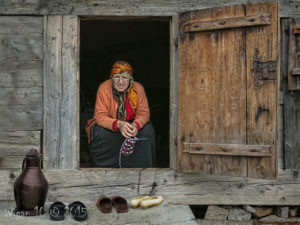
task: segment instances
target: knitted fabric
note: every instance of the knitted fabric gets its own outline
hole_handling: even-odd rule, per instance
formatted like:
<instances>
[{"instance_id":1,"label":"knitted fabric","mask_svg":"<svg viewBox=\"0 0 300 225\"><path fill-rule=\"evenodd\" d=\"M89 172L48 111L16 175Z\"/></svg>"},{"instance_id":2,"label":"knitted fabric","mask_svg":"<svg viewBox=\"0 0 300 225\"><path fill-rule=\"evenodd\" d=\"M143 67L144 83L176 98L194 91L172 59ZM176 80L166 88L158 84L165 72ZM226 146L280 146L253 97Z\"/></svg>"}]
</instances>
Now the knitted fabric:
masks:
<instances>
[{"instance_id":1,"label":"knitted fabric","mask_svg":"<svg viewBox=\"0 0 300 225\"><path fill-rule=\"evenodd\" d=\"M128 156L132 154L133 152L135 143L138 141L138 138L134 137L132 138L126 138L123 143L120 150L119 161L119 166L121 169L121 155L126 156Z\"/></svg>"}]
</instances>

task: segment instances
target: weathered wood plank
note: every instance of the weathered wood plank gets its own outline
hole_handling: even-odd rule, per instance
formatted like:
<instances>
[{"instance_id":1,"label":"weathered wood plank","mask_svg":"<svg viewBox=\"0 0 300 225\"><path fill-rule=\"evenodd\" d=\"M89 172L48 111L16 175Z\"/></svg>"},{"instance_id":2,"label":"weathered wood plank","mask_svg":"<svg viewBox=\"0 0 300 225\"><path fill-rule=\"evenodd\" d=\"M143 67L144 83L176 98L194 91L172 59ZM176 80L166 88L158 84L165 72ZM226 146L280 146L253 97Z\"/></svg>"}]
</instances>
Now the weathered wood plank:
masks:
<instances>
[{"instance_id":1,"label":"weathered wood plank","mask_svg":"<svg viewBox=\"0 0 300 225\"><path fill-rule=\"evenodd\" d=\"M0 131L4 131L33 130L37 130L42 129L42 114L43 108L41 104L29 104L27 105L10 105L0 106L1 117L0 118Z\"/></svg>"},{"instance_id":2,"label":"weathered wood plank","mask_svg":"<svg viewBox=\"0 0 300 225\"><path fill-rule=\"evenodd\" d=\"M44 33L43 32L43 17L41 16L1 16L0 19L0 34L8 34L19 35L21 34L26 35L30 35L35 33L40 34Z\"/></svg>"},{"instance_id":3,"label":"weathered wood plank","mask_svg":"<svg viewBox=\"0 0 300 225\"><path fill-rule=\"evenodd\" d=\"M292 71L292 75L300 75L300 68L293 68Z\"/></svg>"},{"instance_id":4,"label":"weathered wood plank","mask_svg":"<svg viewBox=\"0 0 300 225\"><path fill-rule=\"evenodd\" d=\"M60 1L60 0L49 1L35 0L26 1L16 0L13 1L9 0L2 0L1 3L0 14L27 14L44 15L48 14L55 15L92 15L121 16L127 15L136 16L170 16L175 15L179 12L200 9L230 5L235 4L243 4L251 2L255 3L257 0L199 0L155 0L143 1L129 0L125 1L119 0L91 0L87 1L79 0L75 1L71 0ZM300 15L299 9L300 5L299 1L278 0L281 6L281 17L291 17Z\"/></svg>"},{"instance_id":5,"label":"weathered wood plank","mask_svg":"<svg viewBox=\"0 0 300 225\"><path fill-rule=\"evenodd\" d=\"M42 60L32 61L27 61L4 62L0 62L0 88L16 88L23 87L21 88L36 87L41 87L43 86L42 81L43 83L43 62Z\"/></svg>"},{"instance_id":6,"label":"weathered wood plank","mask_svg":"<svg viewBox=\"0 0 300 225\"><path fill-rule=\"evenodd\" d=\"M300 19L294 19L294 17L291 21L289 31L289 44L288 65L288 89L291 90L300 90L300 76L293 76L300 74L299 67L300 69L300 35L294 33L294 28L297 23L300 24Z\"/></svg>"},{"instance_id":7,"label":"weathered wood plank","mask_svg":"<svg viewBox=\"0 0 300 225\"><path fill-rule=\"evenodd\" d=\"M79 72L78 37L79 33L78 29L78 20L77 16L63 16L63 36L62 41L63 45L62 52L62 87L63 93L61 105L61 134L64 136L61 140L61 147L62 151L60 156L61 164L61 168L68 169L73 169L79 167L79 110Z\"/></svg>"},{"instance_id":8,"label":"weathered wood plank","mask_svg":"<svg viewBox=\"0 0 300 225\"><path fill-rule=\"evenodd\" d=\"M1 88L0 91L0 106L17 105L22 105L33 104L38 105L36 106L42 105L43 99L42 95L44 90L40 87L36 87L34 88Z\"/></svg>"},{"instance_id":9,"label":"weathered wood plank","mask_svg":"<svg viewBox=\"0 0 300 225\"><path fill-rule=\"evenodd\" d=\"M294 34L300 34L300 26L295 26L294 29Z\"/></svg>"},{"instance_id":10,"label":"weathered wood plank","mask_svg":"<svg viewBox=\"0 0 300 225\"><path fill-rule=\"evenodd\" d=\"M268 156L272 156L271 151L270 153L271 147L270 145L251 145L231 144L227 144L205 143L192 143L184 142L184 152L191 154L217 155L239 156L254 156L259 157Z\"/></svg>"},{"instance_id":11,"label":"weathered wood plank","mask_svg":"<svg viewBox=\"0 0 300 225\"><path fill-rule=\"evenodd\" d=\"M272 157L248 158L248 176L258 178L275 178L277 169L277 152L278 108L279 76L280 31L280 27L278 14L279 12L279 5L276 3L259 3L255 5L246 5L246 15L255 15L259 13L267 13L271 14L271 25L260 27L250 27L246 29L246 34L247 70L247 143L257 145L263 144L272 146ZM276 80L263 81L263 83L259 86L255 85L254 77L252 72L253 66L253 60L258 57L262 61L276 61L277 65L277 69Z\"/></svg>"},{"instance_id":12,"label":"weathered wood plank","mask_svg":"<svg viewBox=\"0 0 300 225\"><path fill-rule=\"evenodd\" d=\"M48 16L46 21L45 50L46 48L44 68L44 131L44 150L45 154L44 161L45 168L58 168L71 169L76 168L79 164L79 141L78 137L79 127L79 88L78 84L79 80L78 62L78 25L76 16Z\"/></svg>"},{"instance_id":13,"label":"weathered wood plank","mask_svg":"<svg viewBox=\"0 0 300 225\"><path fill-rule=\"evenodd\" d=\"M184 31L187 32L196 32L212 30L226 29L242 27L255 26L270 25L270 14L262 14L258 15L246 16L240 17L226 18L215 20L199 22L188 22L188 23L184 25Z\"/></svg>"},{"instance_id":14,"label":"weathered wood plank","mask_svg":"<svg viewBox=\"0 0 300 225\"><path fill-rule=\"evenodd\" d=\"M169 144L170 152L170 168L173 169L177 169L177 143L176 145L177 139L177 110L178 94L177 89L178 91L178 72L177 68L178 62L178 56L177 47L178 43L176 43L176 39L178 42L178 19L177 15L173 16L171 21L170 22L170 88L171 91L170 96L170 132L170 140Z\"/></svg>"},{"instance_id":15,"label":"weathered wood plank","mask_svg":"<svg viewBox=\"0 0 300 225\"><path fill-rule=\"evenodd\" d=\"M74 201L74 196L78 196L86 201L91 201L95 202L95 196L100 196L103 194L110 196L117 194L129 199L141 194L149 194L154 184L153 194L158 196L160 195L164 197L166 202L171 204L190 205L294 205L299 205L300 199L300 182L299 177L286 176L279 176L277 180L268 180L223 176L200 176L196 174L179 173L168 169L120 169L112 170L102 169L100 170L46 170L44 173L50 185L48 194L47 201L52 201L59 200L65 202L69 202ZM13 200L13 184L20 171L0 171L0 200Z\"/></svg>"},{"instance_id":16,"label":"weathered wood plank","mask_svg":"<svg viewBox=\"0 0 300 225\"><path fill-rule=\"evenodd\" d=\"M34 148L40 151L41 139L41 131L17 131L15 132L0 132L0 152L2 160L0 162L0 169L17 168L21 168L23 159L26 154L30 149Z\"/></svg>"},{"instance_id":17,"label":"weathered wood plank","mask_svg":"<svg viewBox=\"0 0 300 225\"><path fill-rule=\"evenodd\" d=\"M31 35L24 35L4 34L0 34L0 61L24 60L33 59L42 59L43 57L43 38L41 34Z\"/></svg>"},{"instance_id":18,"label":"weathered wood plank","mask_svg":"<svg viewBox=\"0 0 300 225\"><path fill-rule=\"evenodd\" d=\"M297 17L293 19L283 19L284 28L282 44L284 48L282 48L282 68L281 72L282 76L282 85L284 93L283 97L284 99L284 135L285 139L283 144L284 150L284 158L285 168L294 169L300 168L299 162L300 158L300 142L299 138L295 138L300 136L300 122L299 118L300 104L300 95L299 91L288 91L288 80L289 72L288 68L289 54L289 43L290 29L290 25L297 21ZM298 17L298 22L300 19Z\"/></svg>"},{"instance_id":19,"label":"weathered wood plank","mask_svg":"<svg viewBox=\"0 0 300 225\"><path fill-rule=\"evenodd\" d=\"M61 114L62 84L61 63L62 30L62 16L47 16L45 19L45 37L44 44L45 42L44 74L44 119L43 126L44 136L43 141L44 159L44 168L61 168L60 161L61 163L60 156L61 147L60 145L62 136L60 127L61 121Z\"/></svg>"}]
</instances>

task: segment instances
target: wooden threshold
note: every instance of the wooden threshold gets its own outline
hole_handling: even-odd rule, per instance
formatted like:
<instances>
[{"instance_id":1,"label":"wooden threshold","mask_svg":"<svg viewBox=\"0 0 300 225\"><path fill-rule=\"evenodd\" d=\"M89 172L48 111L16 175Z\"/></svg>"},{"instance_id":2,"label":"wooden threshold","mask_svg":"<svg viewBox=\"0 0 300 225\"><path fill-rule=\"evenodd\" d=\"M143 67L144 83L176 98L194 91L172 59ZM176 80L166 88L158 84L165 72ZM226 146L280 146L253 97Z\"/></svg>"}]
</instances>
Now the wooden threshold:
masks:
<instances>
[{"instance_id":1,"label":"wooden threshold","mask_svg":"<svg viewBox=\"0 0 300 225\"><path fill-rule=\"evenodd\" d=\"M231 144L227 144L205 143L196 143L184 142L184 153L194 154L207 155L218 155L239 156L260 157L268 157L272 156L271 151L271 146L269 145L253 145Z\"/></svg>"},{"instance_id":2,"label":"wooden threshold","mask_svg":"<svg viewBox=\"0 0 300 225\"><path fill-rule=\"evenodd\" d=\"M128 200L139 195L149 194L153 188L153 194L157 196L163 196L166 202L171 204L188 205L274 205L299 205L300 199L300 174L297 170L294 174L287 170L284 174L280 173L277 180L268 180L238 177L224 176L218 176L184 173L168 169L162 169L112 169L78 170L48 170L43 172L48 181L49 185L47 200L51 202L58 199L64 202L70 202L77 198L82 201L94 201L103 194L110 196L115 195L120 195ZM22 170L0 170L0 178L1 182L0 193L0 200L14 200L13 185Z\"/></svg>"},{"instance_id":3,"label":"wooden threshold","mask_svg":"<svg viewBox=\"0 0 300 225\"><path fill-rule=\"evenodd\" d=\"M225 29L244 27L255 26L270 25L271 23L271 15L269 14L260 14L258 15L247 16L228 18L220 19L207 21L197 22L189 22L185 24L184 25L184 32L197 32L214 30Z\"/></svg>"}]
</instances>

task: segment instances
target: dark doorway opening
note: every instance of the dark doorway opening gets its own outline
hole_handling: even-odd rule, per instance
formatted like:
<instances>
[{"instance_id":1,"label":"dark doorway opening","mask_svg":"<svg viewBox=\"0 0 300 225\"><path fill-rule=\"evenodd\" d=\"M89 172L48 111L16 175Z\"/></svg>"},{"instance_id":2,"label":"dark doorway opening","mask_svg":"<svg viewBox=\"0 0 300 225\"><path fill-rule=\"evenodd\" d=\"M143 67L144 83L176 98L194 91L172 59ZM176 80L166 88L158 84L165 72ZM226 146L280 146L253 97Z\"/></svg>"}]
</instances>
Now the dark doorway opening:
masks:
<instances>
[{"instance_id":1,"label":"dark doorway opening","mask_svg":"<svg viewBox=\"0 0 300 225\"><path fill-rule=\"evenodd\" d=\"M156 134L156 167L169 167L169 102L170 84L169 29L169 19L159 19L155 18L139 19L104 19L82 18L80 22L80 167L91 167L85 128L87 120L93 117L96 92L99 84L109 78L110 70L113 63L117 60L124 60L129 62L133 67L134 72L133 74L134 80L140 83L144 86L148 98L151 115L151 121L154 127Z\"/></svg>"}]
</instances>

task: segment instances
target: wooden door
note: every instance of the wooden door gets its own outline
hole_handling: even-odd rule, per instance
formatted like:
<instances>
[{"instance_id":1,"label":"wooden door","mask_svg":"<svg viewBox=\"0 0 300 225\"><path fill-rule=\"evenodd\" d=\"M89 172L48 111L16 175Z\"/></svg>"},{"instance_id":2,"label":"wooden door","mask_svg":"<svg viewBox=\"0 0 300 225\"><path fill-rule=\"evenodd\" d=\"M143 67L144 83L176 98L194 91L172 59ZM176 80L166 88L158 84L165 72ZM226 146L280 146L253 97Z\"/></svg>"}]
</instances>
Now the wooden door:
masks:
<instances>
[{"instance_id":1,"label":"wooden door","mask_svg":"<svg viewBox=\"0 0 300 225\"><path fill-rule=\"evenodd\" d=\"M238 5L186 12L179 14L178 67L178 132L177 136L178 158L177 165L180 170L186 172L197 172L205 174L244 176L259 178L275 178L277 173L277 137L279 74L279 51L280 47L279 32L279 3L259 3L257 4Z\"/></svg>"}]
</instances>

